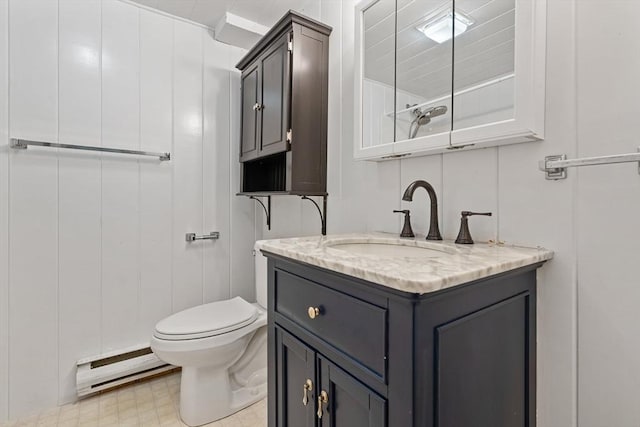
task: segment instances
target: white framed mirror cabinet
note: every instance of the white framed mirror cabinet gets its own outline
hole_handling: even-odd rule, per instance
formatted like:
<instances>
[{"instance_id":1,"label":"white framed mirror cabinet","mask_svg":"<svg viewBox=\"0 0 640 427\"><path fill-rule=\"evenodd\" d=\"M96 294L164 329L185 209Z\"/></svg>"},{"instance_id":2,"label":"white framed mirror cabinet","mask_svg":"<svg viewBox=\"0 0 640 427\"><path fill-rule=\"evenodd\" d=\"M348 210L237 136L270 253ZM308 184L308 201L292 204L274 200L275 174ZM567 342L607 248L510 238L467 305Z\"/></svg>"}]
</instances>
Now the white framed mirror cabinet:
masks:
<instances>
[{"instance_id":1,"label":"white framed mirror cabinet","mask_svg":"<svg viewBox=\"0 0 640 427\"><path fill-rule=\"evenodd\" d=\"M356 159L379 160L439 153L454 149L469 149L539 140L544 138L546 23L546 0L365 0L356 6L355 111L356 125L354 153Z\"/></svg>"}]
</instances>

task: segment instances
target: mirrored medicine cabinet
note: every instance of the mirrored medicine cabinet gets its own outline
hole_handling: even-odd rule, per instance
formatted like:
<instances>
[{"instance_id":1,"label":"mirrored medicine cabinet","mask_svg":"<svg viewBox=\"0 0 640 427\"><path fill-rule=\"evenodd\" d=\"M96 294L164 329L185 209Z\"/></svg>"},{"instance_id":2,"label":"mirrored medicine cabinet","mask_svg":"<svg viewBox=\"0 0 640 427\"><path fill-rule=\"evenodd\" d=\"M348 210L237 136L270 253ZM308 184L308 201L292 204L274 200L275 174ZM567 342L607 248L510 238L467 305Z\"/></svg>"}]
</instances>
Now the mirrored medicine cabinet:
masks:
<instances>
[{"instance_id":1,"label":"mirrored medicine cabinet","mask_svg":"<svg viewBox=\"0 0 640 427\"><path fill-rule=\"evenodd\" d=\"M546 0L365 0L356 6L356 72L355 97L356 112L355 159L380 160L410 156L434 154L454 149L469 149L537 140L544 138Z\"/></svg>"}]
</instances>

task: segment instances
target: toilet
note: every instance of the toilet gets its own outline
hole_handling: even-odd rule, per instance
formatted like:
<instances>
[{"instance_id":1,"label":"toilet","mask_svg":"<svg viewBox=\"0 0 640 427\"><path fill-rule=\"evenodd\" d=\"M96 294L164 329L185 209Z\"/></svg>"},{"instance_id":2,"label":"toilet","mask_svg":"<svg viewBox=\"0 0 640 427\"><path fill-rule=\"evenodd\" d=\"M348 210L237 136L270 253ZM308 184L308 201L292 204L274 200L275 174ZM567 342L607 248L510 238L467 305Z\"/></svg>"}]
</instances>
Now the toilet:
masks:
<instances>
[{"instance_id":1,"label":"toilet","mask_svg":"<svg viewBox=\"0 0 640 427\"><path fill-rule=\"evenodd\" d=\"M255 245L255 280L257 303L252 304L239 297L193 307L174 314L157 323L151 339L151 349L162 360L170 364L182 367L180 394L180 415L184 423L190 426L198 426L226 417L264 398L267 391L267 271L267 260L259 250L259 243Z\"/></svg>"}]
</instances>

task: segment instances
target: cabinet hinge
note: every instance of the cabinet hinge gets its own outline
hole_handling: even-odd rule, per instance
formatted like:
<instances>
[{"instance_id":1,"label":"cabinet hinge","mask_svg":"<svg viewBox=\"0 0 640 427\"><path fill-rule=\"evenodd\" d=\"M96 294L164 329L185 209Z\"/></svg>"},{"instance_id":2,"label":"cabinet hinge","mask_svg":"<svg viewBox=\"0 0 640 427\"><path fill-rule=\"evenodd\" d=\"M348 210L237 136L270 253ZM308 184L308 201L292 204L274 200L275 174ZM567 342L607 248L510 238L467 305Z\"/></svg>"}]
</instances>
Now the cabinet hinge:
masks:
<instances>
[{"instance_id":1,"label":"cabinet hinge","mask_svg":"<svg viewBox=\"0 0 640 427\"><path fill-rule=\"evenodd\" d=\"M286 134L286 140L290 145L292 141L292 131L293 130L289 129Z\"/></svg>"},{"instance_id":2,"label":"cabinet hinge","mask_svg":"<svg viewBox=\"0 0 640 427\"><path fill-rule=\"evenodd\" d=\"M292 33L289 33L288 38L288 47L287 47L289 52L293 52L293 37Z\"/></svg>"}]
</instances>

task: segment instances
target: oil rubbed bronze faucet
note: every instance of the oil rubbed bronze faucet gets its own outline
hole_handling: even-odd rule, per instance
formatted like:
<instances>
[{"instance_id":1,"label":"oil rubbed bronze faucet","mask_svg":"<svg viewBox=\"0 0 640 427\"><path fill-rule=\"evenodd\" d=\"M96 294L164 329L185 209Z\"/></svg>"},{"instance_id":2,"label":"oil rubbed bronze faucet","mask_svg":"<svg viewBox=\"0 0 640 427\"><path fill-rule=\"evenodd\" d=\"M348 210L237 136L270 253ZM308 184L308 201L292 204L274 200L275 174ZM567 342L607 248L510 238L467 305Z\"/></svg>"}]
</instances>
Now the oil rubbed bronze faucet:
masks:
<instances>
[{"instance_id":1,"label":"oil rubbed bronze faucet","mask_svg":"<svg viewBox=\"0 0 640 427\"><path fill-rule=\"evenodd\" d=\"M403 195L402 200L407 201L412 201L414 191L419 187L425 188L430 198L430 222L429 231L426 240L443 240L439 230L438 219L437 199L436 194L432 186L427 182L423 180L416 180L407 187Z\"/></svg>"}]
</instances>

